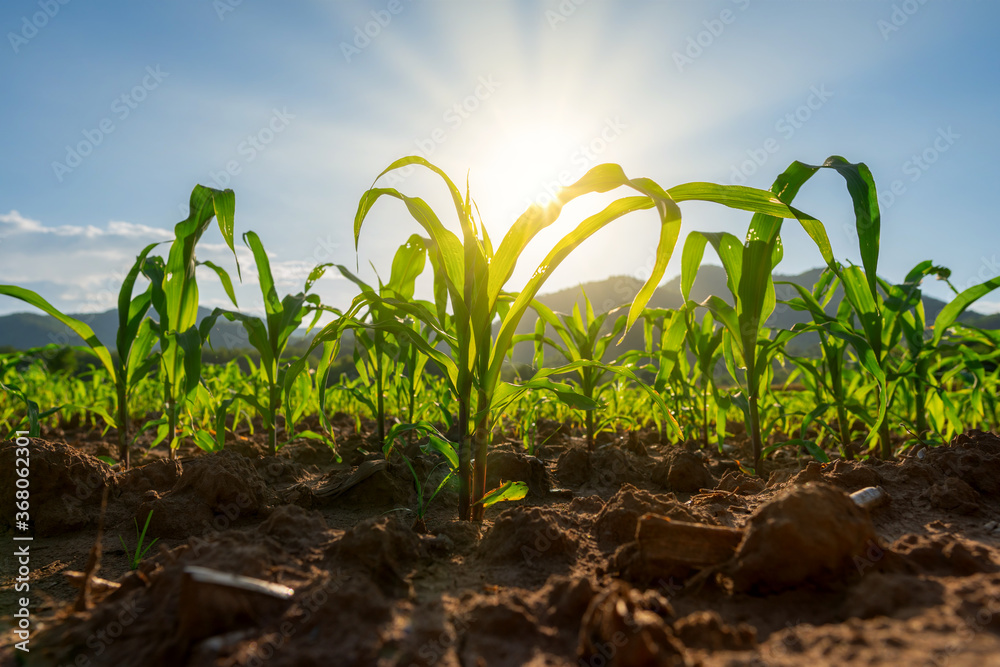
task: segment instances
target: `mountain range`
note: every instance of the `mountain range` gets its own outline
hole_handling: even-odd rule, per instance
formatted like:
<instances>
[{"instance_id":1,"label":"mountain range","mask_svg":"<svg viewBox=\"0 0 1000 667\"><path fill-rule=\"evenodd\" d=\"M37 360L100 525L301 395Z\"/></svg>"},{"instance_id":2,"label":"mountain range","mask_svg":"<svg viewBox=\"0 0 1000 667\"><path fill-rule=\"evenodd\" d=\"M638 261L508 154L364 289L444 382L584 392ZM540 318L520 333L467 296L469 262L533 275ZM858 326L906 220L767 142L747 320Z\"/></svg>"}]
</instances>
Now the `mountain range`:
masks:
<instances>
[{"instance_id":1,"label":"mountain range","mask_svg":"<svg viewBox=\"0 0 1000 667\"><path fill-rule=\"evenodd\" d=\"M556 312L570 313L575 303L583 306L584 291L598 314L629 303L642 286L642 281L628 276L614 276L603 280L585 283L578 286L539 296L538 300ZM82 345L83 341L55 318L36 312L24 312L0 316L0 347L23 350L51 343L62 345ZM718 266L706 264L701 267L692 289L691 298L699 302L714 294L730 300L724 269ZM250 349L247 336L241 325L220 318L212 332L213 348ZM109 348L113 348L118 324L117 311L113 309L102 313L72 315L88 324ZM682 303L678 277L657 288L647 305L653 308L678 308ZM809 321L808 314L796 311L779 303L766 323L768 327L788 328L797 323ZM969 310L959 320L988 330L1000 328L1000 314L985 315ZM796 283L811 289L822 270L815 269L793 276L775 274L774 281ZM946 302L924 295L924 306L928 324L932 323ZM642 346L641 327L635 327L621 345L613 350L613 357L625 349ZM522 319L517 331L524 333L533 331L536 317L530 309ZM795 296L794 288L778 284L776 288L778 299L789 299ZM515 358L520 361L531 357L527 345L522 345ZM833 313L840 298L839 294L834 297L829 312ZM210 313L209 309L199 308L199 321ZM802 344L807 345L814 342L803 336Z\"/></svg>"}]
</instances>

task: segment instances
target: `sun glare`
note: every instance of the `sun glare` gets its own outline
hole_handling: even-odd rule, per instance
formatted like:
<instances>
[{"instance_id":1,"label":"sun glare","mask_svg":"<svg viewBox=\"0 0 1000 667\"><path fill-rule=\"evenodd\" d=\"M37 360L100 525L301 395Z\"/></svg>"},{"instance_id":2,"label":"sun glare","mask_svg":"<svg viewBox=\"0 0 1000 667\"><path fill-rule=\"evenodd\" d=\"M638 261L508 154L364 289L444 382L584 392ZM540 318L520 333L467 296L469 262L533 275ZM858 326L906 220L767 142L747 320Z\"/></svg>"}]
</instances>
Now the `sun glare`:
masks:
<instances>
[{"instance_id":1,"label":"sun glare","mask_svg":"<svg viewBox=\"0 0 1000 667\"><path fill-rule=\"evenodd\" d=\"M478 187L480 203L489 205L490 212L497 217L496 224L507 226L532 203L545 205L553 201L559 189L575 181L585 172L580 158L581 142L572 131L554 124L534 125L527 123L486 140L479 169L473 175Z\"/></svg>"}]
</instances>

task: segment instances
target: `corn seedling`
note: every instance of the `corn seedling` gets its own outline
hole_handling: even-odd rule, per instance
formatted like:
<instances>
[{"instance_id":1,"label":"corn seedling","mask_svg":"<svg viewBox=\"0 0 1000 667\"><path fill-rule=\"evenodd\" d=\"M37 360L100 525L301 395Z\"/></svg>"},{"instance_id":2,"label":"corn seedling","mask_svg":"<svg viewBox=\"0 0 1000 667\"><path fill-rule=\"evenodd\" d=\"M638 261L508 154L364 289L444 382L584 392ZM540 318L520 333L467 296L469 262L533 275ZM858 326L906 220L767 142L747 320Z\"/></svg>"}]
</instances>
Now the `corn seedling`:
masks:
<instances>
[{"instance_id":1,"label":"corn seedling","mask_svg":"<svg viewBox=\"0 0 1000 667\"><path fill-rule=\"evenodd\" d=\"M279 299L266 252L257 234L250 231L244 234L244 241L252 251L255 261L266 314L264 319L234 311L217 309L201 323L201 338L208 339L210 330L220 315L231 321L239 321L247 333L250 343L260 356L260 368L264 374L266 381L264 402L259 401L255 394L236 394L238 398L255 407L262 418L268 433L268 442L271 455L277 454L277 418L282 406L282 390L286 386L281 358L291 336L301 324L305 315L319 306L319 297L306 294L322 273L322 268L315 270L307 279L304 291ZM294 422L286 416L286 433L291 434ZM294 383L294 377L287 383L290 388Z\"/></svg>"},{"instance_id":2,"label":"corn seedling","mask_svg":"<svg viewBox=\"0 0 1000 667\"><path fill-rule=\"evenodd\" d=\"M131 553L125 543L123 538L119 536L120 541L127 557L130 569L136 570L144 557L159 539L155 538L143 548L146 533L154 510L150 510L140 533L137 520L133 519L136 530L136 547Z\"/></svg>"},{"instance_id":3,"label":"corn seedling","mask_svg":"<svg viewBox=\"0 0 1000 667\"><path fill-rule=\"evenodd\" d=\"M649 178L629 179L619 165L607 164L593 168L576 182L560 191L555 202L544 208L534 204L516 220L495 251L485 227L476 221L467 185L465 197L444 172L421 157L411 156L395 161L378 176L412 165L424 166L443 180L450 194L461 230L461 239L444 227L436 213L421 199L407 196L392 188L372 188L362 197L354 223L356 245L366 217L378 199L384 196L398 199L429 236L439 310L443 315L443 297L446 292L455 320L456 356L451 368L459 400L459 518L482 520L486 466L494 398L500 383L501 370L521 318L548 277L577 246L613 221L636 210L656 209L660 225L660 238L652 273L629 307L626 331L638 318L663 275L679 235L681 218L678 201L702 200L763 214L788 217L797 215L772 194L750 188L691 182L666 191ZM551 249L518 295L506 295L502 289L510 279L520 254L537 233L557 220L564 205L586 194L607 192L628 186L639 195L617 199L602 211L584 220ZM529 379L522 387L560 390L545 376ZM491 329L496 318L501 322L495 338ZM470 418L476 423L471 440L468 431ZM475 468L470 470L474 450Z\"/></svg>"}]
</instances>

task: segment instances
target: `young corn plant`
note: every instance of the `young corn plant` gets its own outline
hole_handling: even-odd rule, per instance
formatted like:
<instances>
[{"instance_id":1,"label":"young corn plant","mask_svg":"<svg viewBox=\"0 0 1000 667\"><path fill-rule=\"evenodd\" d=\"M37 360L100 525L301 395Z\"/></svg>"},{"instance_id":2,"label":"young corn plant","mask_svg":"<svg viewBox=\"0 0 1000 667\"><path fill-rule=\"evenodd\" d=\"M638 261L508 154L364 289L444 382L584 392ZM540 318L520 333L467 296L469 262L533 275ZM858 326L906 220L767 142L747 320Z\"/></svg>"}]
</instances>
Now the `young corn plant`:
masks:
<instances>
[{"instance_id":1,"label":"young corn plant","mask_svg":"<svg viewBox=\"0 0 1000 667\"><path fill-rule=\"evenodd\" d=\"M0 357L0 389L12 396L22 403L25 409L24 416L17 420L14 419L15 407L11 406L2 416L0 423L6 422L8 426L4 440L12 440L17 432L24 424L28 424L28 437L40 437L40 423L42 419L57 413L64 407L61 405L41 410L37 401L30 397L19 385L12 382L7 379L8 374L16 374L16 369L27 355L27 353Z\"/></svg>"},{"instance_id":2,"label":"young corn plant","mask_svg":"<svg viewBox=\"0 0 1000 667\"><path fill-rule=\"evenodd\" d=\"M155 538L143 547L146 534L154 510L150 510L148 514L144 525L140 533L136 519L133 519L136 530L136 547L131 553L125 543L123 538L119 536L123 549L128 557L129 569L136 570L144 557L158 540L160 538Z\"/></svg>"},{"instance_id":3,"label":"young corn plant","mask_svg":"<svg viewBox=\"0 0 1000 667\"><path fill-rule=\"evenodd\" d=\"M539 316L536 324L534 366L540 369L544 364L544 347L548 346L558 353L566 362L591 362L576 369L575 373L580 392L585 397L596 404L606 379L612 373L601 363L610 342L621 333L625 326L627 316L623 314L616 318L610 330L604 331L604 323L617 309L596 316L591 303L584 291L585 310L582 316L578 303L574 305L572 314L558 314L536 300L530 304ZM588 449L593 451L595 447L594 410L586 410L584 420ZM562 343L545 336L547 327L552 327Z\"/></svg>"},{"instance_id":4,"label":"young corn plant","mask_svg":"<svg viewBox=\"0 0 1000 667\"><path fill-rule=\"evenodd\" d=\"M868 416L866 407L855 400L850 400L845 381L848 377L847 362L848 341L829 332L828 325L850 326L852 319L851 303L846 299L841 299L834 318L828 315L826 310L834 296L839 282L834 273L827 268L821 275L811 292L796 283L781 283L796 289L800 297L781 302L796 310L809 312L820 340L821 354L819 360L786 355L803 373L807 384L813 388L814 406L804 419L802 432L814 421L822 425L821 415L834 406L837 418L837 433L841 455L847 459L854 459L850 423L849 411L865 420Z\"/></svg>"},{"instance_id":5,"label":"young corn plant","mask_svg":"<svg viewBox=\"0 0 1000 667\"><path fill-rule=\"evenodd\" d=\"M443 459L427 474L423 485L414 466L405 454L400 455L412 476L417 493L416 519L413 528L418 532L426 532L424 516L429 505L457 472L458 459L455 444L451 442L429 422L423 421L415 423L402 423L394 425L387 434L383 450L387 460L396 440L405 433L412 435L420 432L428 438L427 443L420 450L426 455L439 454ZM528 487L524 481L509 481L503 483L484 497L484 505L488 507L498 503L523 499L527 495ZM430 496L426 497L427 482L431 480L437 468L443 465L448 466L448 472L439 482Z\"/></svg>"},{"instance_id":6,"label":"young corn plant","mask_svg":"<svg viewBox=\"0 0 1000 667\"><path fill-rule=\"evenodd\" d=\"M637 320L664 273L680 232L680 201L701 200L768 215L794 217L795 213L771 193L744 187L699 183L681 185L666 191L648 178L629 179L619 165L607 164L595 167L576 182L560 191L556 201L545 208L534 204L516 220L495 251L486 229L475 220L467 185L465 197L442 170L417 155L395 161L378 176L415 164L441 177L450 193L461 230L461 238L443 226L437 214L423 199L407 196L392 188L372 188L361 197L354 225L356 246L364 223L374 204L382 197L398 199L429 236L430 257L435 276L436 294L447 294L455 322L455 356L451 369L458 395L460 436L458 463L460 519L483 520L487 456L496 394L501 380L501 371L520 319L549 276L570 253L590 236L620 217L636 211L655 209L660 223L660 238L651 275L631 304L626 323L626 330ZM638 195L615 200L602 211L585 219L571 232L556 243L515 298L503 292L525 247L537 234L557 220L564 205L586 194L607 192L622 187L632 188ZM548 377L534 377L522 386L558 390ZM491 326L499 317L499 329L494 337ZM476 423L470 439L469 421ZM475 468L470 468L475 451Z\"/></svg>"},{"instance_id":7,"label":"young corn plant","mask_svg":"<svg viewBox=\"0 0 1000 667\"><path fill-rule=\"evenodd\" d=\"M198 262L195 255L195 247L214 216L224 239L236 259L233 241L235 198L232 190L221 191L197 185L190 196L189 217L175 225L175 235L165 264L160 257L147 258L141 269L151 283L150 301L158 316L158 321L150 324L160 343L159 371L163 389L164 407L171 459L175 459L180 440L190 429L179 431L178 421L185 404L198 385L201 372L201 353L204 340L197 323L199 295L195 272L198 265L207 266L217 274L231 301L237 303L230 278L224 270L211 262Z\"/></svg>"},{"instance_id":8,"label":"young corn plant","mask_svg":"<svg viewBox=\"0 0 1000 667\"><path fill-rule=\"evenodd\" d=\"M675 431L679 431L680 426L662 398L663 385L646 383L635 371L634 355L626 350L609 364L602 361L609 344L625 328L625 315L618 316L608 332L601 334L605 320L620 308L595 317L592 306L584 293L585 315L581 319L579 309L575 307L572 315L563 315L561 324L566 333L554 327L565 345L554 345L562 356L569 354L569 363L560 368L567 370L575 369L576 382L582 396L595 404L601 396L610 396L610 409L602 420L595 425L592 421L597 409L585 410L589 449L594 450L594 434L616 423L625 423L637 429L645 420L626 418L621 409L623 388L627 386L635 388L644 393L654 420L658 424L670 423ZM552 312L541 318L551 325L554 320ZM644 320L649 310L645 308L640 318ZM559 368L538 374L561 372ZM541 357L536 354L536 363L541 364ZM552 346L555 342L547 338L546 343Z\"/></svg>"},{"instance_id":9,"label":"young corn plant","mask_svg":"<svg viewBox=\"0 0 1000 667\"><path fill-rule=\"evenodd\" d=\"M240 399L255 407L261 416L268 434L269 449L272 456L277 453L277 420L282 407L282 390L286 386L281 358L292 334L298 329L306 315L319 307L319 296L307 294L309 290L322 273L322 269L314 270L307 280L303 292L278 298L268 256L256 232L250 231L244 234L244 241L253 253L258 273L258 279L265 307L265 318L217 308L200 324L201 338L208 339L212 327L219 316L241 323L247 333L249 342L260 356L260 367L266 378L265 397L262 403L254 393L235 395ZM286 413L286 433L290 435L293 429L293 422ZM289 388L295 384L293 377Z\"/></svg>"},{"instance_id":10,"label":"young corn plant","mask_svg":"<svg viewBox=\"0 0 1000 667\"><path fill-rule=\"evenodd\" d=\"M944 344L944 338L961 314L978 299L1000 286L1000 276L971 287L960 293L952 287L956 297L940 311L934 322L932 333L926 332L925 315L920 284L926 276L935 275L946 281L950 276L950 270L925 261L913 267L901 285L890 285L883 281L882 285L888 296L885 302L887 314L887 336L891 348L897 348L897 338L905 342L903 358L895 374L910 386L907 398L912 397L909 421L913 424L918 438L924 438L928 431L927 415L931 413L930 404L933 400L935 411L941 411L949 400L936 376L940 369L940 360L948 355L963 356L961 364L950 364L952 368L967 368L979 383L986 382L979 356L967 349L961 350L954 343ZM968 412L982 413L981 393L976 391ZM959 410L952 410L957 418Z\"/></svg>"},{"instance_id":11,"label":"young corn plant","mask_svg":"<svg viewBox=\"0 0 1000 667\"><path fill-rule=\"evenodd\" d=\"M721 420L721 435L725 432L725 413L729 406L729 402L722 398L714 380L715 369L722 356L722 341L724 328L715 326L715 322L710 312L704 313L701 323L697 323L688 295L685 295L686 306L683 311L683 315L686 331L685 339L690 353L695 360L694 371L694 380L698 386L697 394L701 404L697 406L700 435L703 447L709 447L709 407L713 400L716 407L716 420ZM721 447L723 436L719 435L719 443Z\"/></svg>"},{"instance_id":12,"label":"young corn plant","mask_svg":"<svg viewBox=\"0 0 1000 667\"><path fill-rule=\"evenodd\" d=\"M130 467L130 436L129 410L131 393L138 383L157 365L158 355L151 352L156 342L156 335L146 315L151 304L152 286L133 298L133 292L136 279L145 265L148 254L159 244L150 244L144 248L127 274L120 289L118 299L118 327L116 335L116 356L112 355L87 324L61 312L36 293L26 289L10 285L0 285L0 293L17 298L38 308L64 324L83 339L90 350L101 362L113 382L116 392L116 419L106 418L107 424L118 429L119 449L119 460L124 468Z\"/></svg>"},{"instance_id":13,"label":"young corn plant","mask_svg":"<svg viewBox=\"0 0 1000 667\"><path fill-rule=\"evenodd\" d=\"M683 395L686 391L687 376L676 372L680 363L684 340L684 328L678 310L645 308L640 315L643 331L644 347L640 350L629 350L618 357L617 363L640 373L645 377L652 377L652 389L661 400L673 402L673 413L668 420L682 435L685 427ZM665 434L664 425L665 421L657 410L652 410L652 415L662 438ZM615 395L614 400L618 402L619 397Z\"/></svg>"},{"instance_id":14,"label":"young corn plant","mask_svg":"<svg viewBox=\"0 0 1000 667\"><path fill-rule=\"evenodd\" d=\"M727 284L735 305L730 305L715 295L703 303L726 328L723 346L728 368L743 388L738 403L743 411L752 445L755 471L761 474L762 446L759 402L764 378L769 374L772 355L798 332L780 332L772 342L761 338L763 324L775 306L775 295L771 273L783 254L780 238L782 217L760 211L753 216L744 244L728 233L691 233L685 245L682 261L682 282L693 280L701 261L706 242L711 242L722 262L727 274ZM875 187L870 171L863 163L853 164L834 155L817 167L796 161L777 178L770 191L776 198L789 205L805 182L821 168L833 169L845 178L855 208L856 224L864 271L857 267L841 268L835 261L825 228L818 220L796 210L794 216L816 244L828 266L840 277L848 297L863 326L865 341L854 336L853 343L866 349L859 356L879 385L879 406L876 424L882 434L883 452L891 456L885 419L887 400L885 364L881 337L882 325L875 274L877 266L880 220ZM737 373L737 365L744 369L742 375Z\"/></svg>"},{"instance_id":15,"label":"young corn plant","mask_svg":"<svg viewBox=\"0 0 1000 667\"><path fill-rule=\"evenodd\" d=\"M415 393L419 375L428 358L411 340L426 337L429 343L432 328L413 330L413 317L407 322L406 313L389 305L389 301L412 302L416 279L425 269L427 252L423 239L418 235L412 235L406 243L399 247L394 257L389 281L384 285L380 279L377 291L343 265L336 266L343 276L361 288L367 310L366 315L343 324L355 331L354 364L368 392L361 388L352 392L356 399L368 407L375 419L379 443L385 442L386 434L386 387L393 371L404 369L410 390L409 403L411 422L415 406ZM391 335L395 331L395 341Z\"/></svg>"}]
</instances>

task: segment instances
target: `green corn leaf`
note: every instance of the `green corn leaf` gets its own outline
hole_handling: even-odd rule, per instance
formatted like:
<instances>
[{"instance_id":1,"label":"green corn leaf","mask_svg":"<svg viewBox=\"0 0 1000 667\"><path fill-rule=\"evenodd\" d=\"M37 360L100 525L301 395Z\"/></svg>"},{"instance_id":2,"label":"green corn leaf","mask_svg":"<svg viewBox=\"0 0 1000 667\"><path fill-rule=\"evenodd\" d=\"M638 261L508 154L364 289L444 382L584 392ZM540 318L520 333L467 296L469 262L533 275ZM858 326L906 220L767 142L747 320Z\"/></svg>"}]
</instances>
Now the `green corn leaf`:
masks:
<instances>
[{"instance_id":1,"label":"green corn leaf","mask_svg":"<svg viewBox=\"0 0 1000 667\"><path fill-rule=\"evenodd\" d=\"M719 256L727 275L727 286L733 296L734 303L739 311L739 286L742 279L744 254L743 249L743 243L735 236L726 232L712 233L706 233L692 232L692 234L701 234L709 241Z\"/></svg>"},{"instance_id":2,"label":"green corn leaf","mask_svg":"<svg viewBox=\"0 0 1000 667\"><path fill-rule=\"evenodd\" d=\"M433 451L440 453L448 462L452 470L456 470L459 464L457 451L455 446L444 437L429 431L427 448Z\"/></svg>"},{"instance_id":3,"label":"green corn leaf","mask_svg":"<svg viewBox=\"0 0 1000 667\"><path fill-rule=\"evenodd\" d=\"M355 242L357 247L360 231L367 214L379 197L386 196L396 198L403 202L412 216L424 229L434 243L432 260L437 262L447 280L447 286L453 300L464 301L465 269L465 249L457 236L445 228L429 205L421 199L408 197L391 188L370 189L363 195L355 219Z\"/></svg>"},{"instance_id":4,"label":"green corn leaf","mask_svg":"<svg viewBox=\"0 0 1000 667\"><path fill-rule=\"evenodd\" d=\"M502 322L494 346L495 351L490 362L489 374L486 383L494 387L499 377L503 359L523 313L554 269L577 247L585 240L613 221L631 212L652 207L650 200L645 197L630 197L617 200L598 213L585 219L578 227L560 240L543 261L512 304L507 318ZM643 298L644 291L640 290L630 312L630 321L634 321L648 300L652 290ZM653 288L658 284L659 276L652 284Z\"/></svg>"},{"instance_id":5,"label":"green corn leaf","mask_svg":"<svg viewBox=\"0 0 1000 667\"><path fill-rule=\"evenodd\" d=\"M496 389L493 395L494 406L504 406L528 390L545 390L553 392L563 404L574 409L585 410L591 410L599 407L596 402L580 393L572 386L566 383L556 382L547 377L553 373L551 369L544 369L533 377L526 381L519 383L502 382ZM560 367L563 373L576 367L576 366L568 365Z\"/></svg>"},{"instance_id":6,"label":"green corn leaf","mask_svg":"<svg viewBox=\"0 0 1000 667\"><path fill-rule=\"evenodd\" d=\"M196 185L191 195L188 218L175 226L175 238L171 245L166 265L163 287L166 304L166 314L169 330L185 331L196 324L198 303L198 290L195 278L195 246L213 218L218 214L220 228L228 246L233 249L232 233L235 199L232 190L221 191Z\"/></svg>"},{"instance_id":7,"label":"green corn leaf","mask_svg":"<svg viewBox=\"0 0 1000 667\"><path fill-rule=\"evenodd\" d=\"M445 172L422 157L418 156L408 156L396 160L391 164L376 177L376 182L383 176L391 171L412 165L423 166L439 176L444 182L448 189L457 213L465 238L475 237L475 231L469 211L468 195L464 200L457 187ZM361 224L356 217L355 224L355 239L357 239L360 232Z\"/></svg>"},{"instance_id":8,"label":"green corn leaf","mask_svg":"<svg viewBox=\"0 0 1000 667\"><path fill-rule=\"evenodd\" d=\"M153 370L159 363L158 354L153 354L152 350L157 340L157 334L152 328L152 321L144 318L140 324L128 356L128 364L125 370L126 385L130 387L134 385Z\"/></svg>"},{"instance_id":9,"label":"green corn leaf","mask_svg":"<svg viewBox=\"0 0 1000 667\"><path fill-rule=\"evenodd\" d=\"M415 287L415 280L424 271L427 252L421 236L415 234L410 236L407 242L398 249L393 259L390 281L387 286L397 297L406 300L412 299Z\"/></svg>"},{"instance_id":10,"label":"green corn leaf","mask_svg":"<svg viewBox=\"0 0 1000 667\"><path fill-rule=\"evenodd\" d=\"M184 373L185 377L184 396L189 395L199 384L201 377L201 356L202 338L197 328L193 326L177 335L175 339L183 354Z\"/></svg>"},{"instance_id":11,"label":"green corn leaf","mask_svg":"<svg viewBox=\"0 0 1000 667\"><path fill-rule=\"evenodd\" d=\"M935 319L932 344L937 347L944 335L962 313L974 302L1000 286L1000 275L982 283L969 288L963 291L944 307Z\"/></svg>"},{"instance_id":12,"label":"green corn leaf","mask_svg":"<svg viewBox=\"0 0 1000 667\"><path fill-rule=\"evenodd\" d=\"M0 294L13 297L25 302L45 312L67 326L75 333L80 336L102 363L112 378L117 377L117 372L109 351L99 340L93 330L86 324L76 319L64 314L35 292L27 289L12 285L0 285Z\"/></svg>"},{"instance_id":13,"label":"green corn leaf","mask_svg":"<svg viewBox=\"0 0 1000 667\"><path fill-rule=\"evenodd\" d=\"M223 191L212 190L212 203L220 231L227 245L233 253L239 275L241 279L239 263L234 246L234 240L235 194L230 188Z\"/></svg>"},{"instance_id":14,"label":"green corn leaf","mask_svg":"<svg viewBox=\"0 0 1000 667\"><path fill-rule=\"evenodd\" d=\"M715 319L722 323L732 336L739 340L741 337L740 324L736 309L719 297L712 295L699 305L709 309Z\"/></svg>"},{"instance_id":15,"label":"green corn leaf","mask_svg":"<svg viewBox=\"0 0 1000 667\"><path fill-rule=\"evenodd\" d=\"M118 315L119 321L116 342L116 347L120 360L124 361L129 358L129 349L135 338L140 325L151 303L151 292L144 293L133 299L132 294L135 282L146 260L147 255L160 243L154 243L146 246L140 253L127 274L119 291L118 302Z\"/></svg>"},{"instance_id":16,"label":"green corn leaf","mask_svg":"<svg viewBox=\"0 0 1000 667\"><path fill-rule=\"evenodd\" d=\"M222 268L210 261L201 261L196 264L208 267L217 275L221 282L228 297L235 307L238 307L238 305L231 279L227 272Z\"/></svg>"},{"instance_id":17,"label":"green corn leaf","mask_svg":"<svg viewBox=\"0 0 1000 667\"><path fill-rule=\"evenodd\" d=\"M858 267L851 266L841 270L841 279L846 297L850 302L860 321L866 337L876 356L880 361L882 356L882 328L883 320L873 293L867 290L867 278L864 272Z\"/></svg>"},{"instance_id":18,"label":"green corn leaf","mask_svg":"<svg viewBox=\"0 0 1000 667\"><path fill-rule=\"evenodd\" d=\"M192 438L197 446L204 451L209 453L219 450L217 443L207 431L195 430L192 434Z\"/></svg>"},{"instance_id":19,"label":"green corn leaf","mask_svg":"<svg viewBox=\"0 0 1000 667\"><path fill-rule=\"evenodd\" d=\"M305 283L304 291L308 292L317 281L324 275L327 268L334 266L334 263L324 263L318 265L312 269Z\"/></svg>"},{"instance_id":20,"label":"green corn leaf","mask_svg":"<svg viewBox=\"0 0 1000 667\"><path fill-rule=\"evenodd\" d=\"M690 301L690 295L698 270L702 263L707 237L701 233L694 232L688 234L682 252L681 292L685 302Z\"/></svg>"},{"instance_id":21,"label":"green corn leaf","mask_svg":"<svg viewBox=\"0 0 1000 667\"><path fill-rule=\"evenodd\" d=\"M692 201L702 201L716 203L731 208L784 218L795 218L803 214L789 206L771 192L745 186L725 185L703 182L692 182L668 188L667 193L675 202Z\"/></svg>"},{"instance_id":22,"label":"green corn leaf","mask_svg":"<svg viewBox=\"0 0 1000 667\"><path fill-rule=\"evenodd\" d=\"M864 163L853 164L838 156L830 156L822 166L836 170L845 180L854 206L859 244L862 262L868 282L869 291L874 296L877 292L876 288L877 266L879 251L880 227L880 215L875 184L871 172Z\"/></svg>"},{"instance_id":23,"label":"green corn leaf","mask_svg":"<svg viewBox=\"0 0 1000 667\"><path fill-rule=\"evenodd\" d=\"M280 328L278 322L282 312L281 302L278 296L270 266L269 258L258 235L252 231L248 231L243 236L244 241L253 253L258 273L258 279L264 302L268 323L268 330L273 332Z\"/></svg>"},{"instance_id":24,"label":"green corn leaf","mask_svg":"<svg viewBox=\"0 0 1000 667\"><path fill-rule=\"evenodd\" d=\"M525 482L517 481L509 481L489 492L483 497L481 501L484 507L489 507L500 502L521 500L528 494L528 487Z\"/></svg>"}]
</instances>

